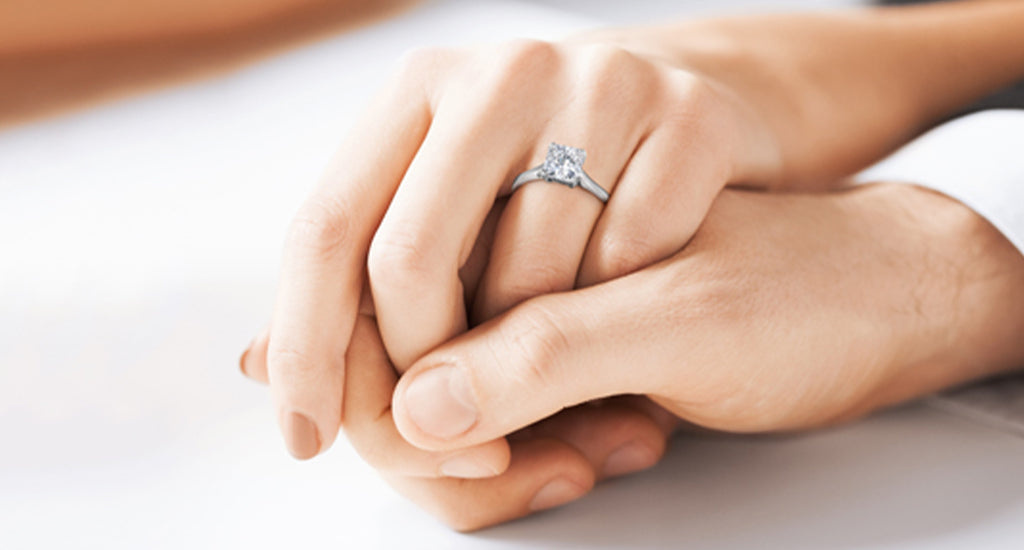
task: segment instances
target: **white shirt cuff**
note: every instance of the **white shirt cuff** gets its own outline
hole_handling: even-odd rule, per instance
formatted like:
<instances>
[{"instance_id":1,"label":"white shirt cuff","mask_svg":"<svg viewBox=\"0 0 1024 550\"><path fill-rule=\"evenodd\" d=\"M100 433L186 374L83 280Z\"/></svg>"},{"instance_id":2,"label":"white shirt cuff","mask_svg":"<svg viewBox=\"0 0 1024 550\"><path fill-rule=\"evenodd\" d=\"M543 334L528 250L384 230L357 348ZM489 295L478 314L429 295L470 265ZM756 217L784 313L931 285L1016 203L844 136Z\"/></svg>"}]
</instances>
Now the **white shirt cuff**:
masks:
<instances>
[{"instance_id":1,"label":"white shirt cuff","mask_svg":"<svg viewBox=\"0 0 1024 550\"><path fill-rule=\"evenodd\" d=\"M858 175L857 181L905 181L933 189L960 201L986 219L1008 238L1024 254L1024 110L991 110L970 115L944 124L923 135L889 157Z\"/></svg>"}]
</instances>

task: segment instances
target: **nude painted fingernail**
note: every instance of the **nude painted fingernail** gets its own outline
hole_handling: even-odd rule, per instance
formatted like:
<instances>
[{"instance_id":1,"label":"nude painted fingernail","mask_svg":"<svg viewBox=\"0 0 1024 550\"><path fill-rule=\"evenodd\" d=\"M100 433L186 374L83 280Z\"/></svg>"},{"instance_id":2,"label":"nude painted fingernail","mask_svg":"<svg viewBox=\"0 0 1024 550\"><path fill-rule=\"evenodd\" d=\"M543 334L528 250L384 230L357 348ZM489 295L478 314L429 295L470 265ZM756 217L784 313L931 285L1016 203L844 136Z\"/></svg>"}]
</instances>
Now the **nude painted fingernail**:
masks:
<instances>
[{"instance_id":1,"label":"nude painted fingernail","mask_svg":"<svg viewBox=\"0 0 1024 550\"><path fill-rule=\"evenodd\" d=\"M530 511L538 511L563 505L580 497L586 492L585 488L565 478L558 478L548 483L537 492L529 504Z\"/></svg>"},{"instance_id":2,"label":"nude painted fingernail","mask_svg":"<svg viewBox=\"0 0 1024 550\"><path fill-rule=\"evenodd\" d=\"M410 384L405 394L405 403L410 419L423 432L441 439L450 439L466 432L476 423L478 414L471 388L464 372L461 368L449 365L445 365L427 371L421 374Z\"/></svg>"},{"instance_id":3,"label":"nude painted fingernail","mask_svg":"<svg viewBox=\"0 0 1024 550\"><path fill-rule=\"evenodd\" d=\"M499 473L497 470L479 460L468 457L455 456L442 463L440 467L440 474L446 477L472 479L492 477Z\"/></svg>"},{"instance_id":4,"label":"nude painted fingernail","mask_svg":"<svg viewBox=\"0 0 1024 550\"><path fill-rule=\"evenodd\" d=\"M657 455L649 447L638 442L631 442L623 445L614 451L606 458L602 471L603 475L608 477L624 475L651 467L657 462Z\"/></svg>"},{"instance_id":5,"label":"nude painted fingernail","mask_svg":"<svg viewBox=\"0 0 1024 550\"><path fill-rule=\"evenodd\" d=\"M308 417L296 412L287 415L284 429L284 433L289 452L297 459L308 459L317 455L320 449L320 441L317 427Z\"/></svg>"}]
</instances>

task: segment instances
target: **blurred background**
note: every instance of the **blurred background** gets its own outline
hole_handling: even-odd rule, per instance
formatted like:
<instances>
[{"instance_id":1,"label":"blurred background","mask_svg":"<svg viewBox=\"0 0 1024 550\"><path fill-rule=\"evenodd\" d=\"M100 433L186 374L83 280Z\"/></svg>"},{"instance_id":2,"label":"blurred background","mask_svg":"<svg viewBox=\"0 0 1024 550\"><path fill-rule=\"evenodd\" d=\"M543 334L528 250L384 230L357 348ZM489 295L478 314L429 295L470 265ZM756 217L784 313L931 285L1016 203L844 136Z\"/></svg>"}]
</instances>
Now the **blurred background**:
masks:
<instances>
[{"instance_id":1,"label":"blurred background","mask_svg":"<svg viewBox=\"0 0 1024 550\"><path fill-rule=\"evenodd\" d=\"M485 1L259 0L199 1L64 0L0 2L0 450L0 548L295 548L625 547L634 548L968 548L1022 534L1024 480L1019 440L992 437L966 421L914 405L827 433L773 438L678 438L667 460L652 471L608 484L577 505L468 537L454 534L391 492L341 440L324 456L302 465L292 460L281 445L265 389L241 377L236 361L250 339L269 319L284 228L357 113L403 51L417 45L471 43L523 36L554 38L578 29L738 11L828 9L853 3L840 1L529 0Z\"/></svg>"},{"instance_id":2,"label":"blurred background","mask_svg":"<svg viewBox=\"0 0 1024 550\"><path fill-rule=\"evenodd\" d=\"M432 9L431 5L461 3L457 1L373 0L227 0L220 2L186 0L170 3L147 0L50 0L38 2L0 2L0 100L0 124L16 123L138 91L221 73L292 48L371 25L417 9ZM857 3L851 0L725 0L716 2L691 0L641 0L627 3L610 0L522 0L523 6L559 11L599 24L616 25L659 21L674 17L706 15L759 10L820 9Z\"/></svg>"}]
</instances>

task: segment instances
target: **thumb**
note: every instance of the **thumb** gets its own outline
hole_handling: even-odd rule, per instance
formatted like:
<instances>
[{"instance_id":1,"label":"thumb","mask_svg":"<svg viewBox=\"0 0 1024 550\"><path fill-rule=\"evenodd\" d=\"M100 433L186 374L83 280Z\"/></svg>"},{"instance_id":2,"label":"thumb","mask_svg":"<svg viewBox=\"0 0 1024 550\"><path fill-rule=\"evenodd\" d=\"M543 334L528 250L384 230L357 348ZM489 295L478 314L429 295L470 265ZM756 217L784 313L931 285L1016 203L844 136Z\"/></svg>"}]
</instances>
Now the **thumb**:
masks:
<instances>
[{"instance_id":1,"label":"thumb","mask_svg":"<svg viewBox=\"0 0 1024 550\"><path fill-rule=\"evenodd\" d=\"M647 275L642 272L602 285L566 293L544 295L525 302L501 316L450 341L423 357L400 379L393 397L393 415L400 433L412 444L428 450L455 449L498 438L578 403L614 394L643 393L651 386L653 376L636 373L636 340L625 333L642 334L651 315L636 315L649 309L652 286L641 280Z\"/></svg>"}]
</instances>

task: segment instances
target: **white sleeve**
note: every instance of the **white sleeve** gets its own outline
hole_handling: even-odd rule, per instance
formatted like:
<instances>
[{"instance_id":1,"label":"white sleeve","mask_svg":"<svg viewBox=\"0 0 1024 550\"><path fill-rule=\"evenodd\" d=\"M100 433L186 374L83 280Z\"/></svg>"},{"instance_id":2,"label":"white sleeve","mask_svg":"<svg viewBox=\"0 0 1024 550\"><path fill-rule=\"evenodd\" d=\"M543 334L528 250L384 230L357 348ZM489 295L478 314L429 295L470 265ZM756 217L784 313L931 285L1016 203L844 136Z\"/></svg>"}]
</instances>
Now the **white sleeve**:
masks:
<instances>
[{"instance_id":1,"label":"white sleeve","mask_svg":"<svg viewBox=\"0 0 1024 550\"><path fill-rule=\"evenodd\" d=\"M944 124L923 135L889 157L858 175L857 181L906 181L936 190L960 201L990 222L1024 254L1024 110L991 110L970 115Z\"/></svg>"}]
</instances>

